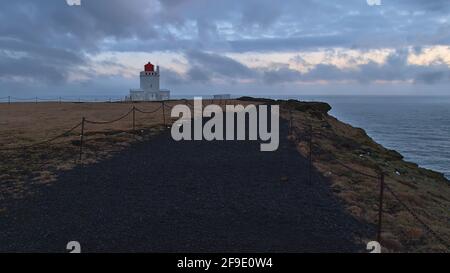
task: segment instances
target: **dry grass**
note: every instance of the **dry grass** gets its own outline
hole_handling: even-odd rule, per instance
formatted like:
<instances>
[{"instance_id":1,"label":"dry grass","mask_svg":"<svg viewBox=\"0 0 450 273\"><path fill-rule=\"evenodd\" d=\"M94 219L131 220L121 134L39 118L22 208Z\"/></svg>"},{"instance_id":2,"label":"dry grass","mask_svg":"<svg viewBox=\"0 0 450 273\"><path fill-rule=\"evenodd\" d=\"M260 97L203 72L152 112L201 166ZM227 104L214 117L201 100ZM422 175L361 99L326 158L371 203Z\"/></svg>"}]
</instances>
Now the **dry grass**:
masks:
<instances>
[{"instance_id":1,"label":"dry grass","mask_svg":"<svg viewBox=\"0 0 450 273\"><path fill-rule=\"evenodd\" d=\"M298 133L294 136L298 144L298 150L307 157L309 151L308 146L309 124L313 124L313 161L316 168L326 176L330 178L332 190L347 204L348 211L357 218L370 223L377 224L379 193L379 179L369 178L351 171L337 163L338 161L360 172L376 176L382 171L386 177L386 184L397 194L401 201L409 207L428 225L449 243L450 239L450 183L443 175L426 169L420 168L415 164L404 161L401 155L394 151L388 150L375 142L362 130L341 122L331 116L308 112L294 111L294 125ZM385 192L384 197L383 230L382 243L386 251L397 252L443 252L450 251L422 226L389 192ZM371 241L376 238L366 238ZM286 111L283 116L287 118Z\"/></svg>"},{"instance_id":2,"label":"dry grass","mask_svg":"<svg viewBox=\"0 0 450 273\"><path fill-rule=\"evenodd\" d=\"M134 106L144 111L151 111L159 108L162 104L149 102L136 104L126 103L26 103L0 104L0 149L22 147L40 142L61 134L81 122L82 117L95 121L108 121L113 120L125 114ZM26 149L0 150L0 200L5 204L12 200L25 198L33 194L35 188L50 185L56 180L58 172L71 169L80 163L79 159L81 126L71 133L48 144L40 145ZM152 114L144 114L136 112L136 131L132 130L132 115L112 124L103 125L85 124L85 141L82 164L93 163L111 156L115 152L122 150L131 143L155 135L164 129L162 110ZM1 207L0 212L5 211L5 207ZM166 115L171 114L166 108ZM173 104L182 102L169 102Z\"/></svg>"},{"instance_id":3,"label":"dry grass","mask_svg":"<svg viewBox=\"0 0 450 273\"><path fill-rule=\"evenodd\" d=\"M117 103L40 103L36 104L32 103L16 103L11 105L5 104L0 104L0 148L7 146L14 146L30 144L40 140L50 138L69 129L80 122L83 116L89 120L106 121L113 119L122 115L129 111L133 104ZM114 124L103 126L94 125L96 126L87 125L86 131L105 132L115 130L132 130L131 116ZM162 113L159 112L148 117L141 114L137 114L137 124L141 126L157 124L162 122ZM147 110L153 110L161 105L158 103L140 103L135 106Z\"/></svg>"},{"instance_id":4,"label":"dry grass","mask_svg":"<svg viewBox=\"0 0 450 273\"><path fill-rule=\"evenodd\" d=\"M125 114L134 106L145 112L150 112L161 107L161 102L146 102L144 103L25 103L0 104L0 203L6 204L12 200L25 198L35 193L35 188L50 185L57 179L57 174L61 171L72 169L82 162L79 160L81 127L76 128L73 132L48 144L40 145L25 149L1 150L7 148L16 148L34 144L52 138L65 132L81 122L82 117L92 121L109 121L117 119ZM133 131L132 114L122 120L107 125L85 124L85 135L83 149L82 164L88 164L98 162L129 146L133 142L142 140L153 136L164 130L163 110L154 113L144 114L136 111L135 120L136 131ZM165 108L166 123L170 124L175 119L169 119L171 109ZM168 101L167 105L184 104L184 101ZM209 105L212 101L204 100L203 105ZM0 213L5 212L5 207L0 205ZM227 103L237 103L231 100Z\"/></svg>"}]
</instances>

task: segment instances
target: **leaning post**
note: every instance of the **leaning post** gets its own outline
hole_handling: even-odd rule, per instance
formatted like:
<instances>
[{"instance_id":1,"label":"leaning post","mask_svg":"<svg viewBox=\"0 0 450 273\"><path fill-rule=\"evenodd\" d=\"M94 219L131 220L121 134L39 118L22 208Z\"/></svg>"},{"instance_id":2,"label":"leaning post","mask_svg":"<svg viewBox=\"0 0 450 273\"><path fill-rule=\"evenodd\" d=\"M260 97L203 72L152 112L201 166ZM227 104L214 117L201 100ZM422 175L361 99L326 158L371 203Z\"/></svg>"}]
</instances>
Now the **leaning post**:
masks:
<instances>
[{"instance_id":1,"label":"leaning post","mask_svg":"<svg viewBox=\"0 0 450 273\"><path fill-rule=\"evenodd\" d=\"M313 133L313 129L312 125L309 125L309 133L310 131L309 140L309 183L312 184L312 149Z\"/></svg>"},{"instance_id":2,"label":"leaning post","mask_svg":"<svg viewBox=\"0 0 450 273\"><path fill-rule=\"evenodd\" d=\"M289 109L289 135L292 135L293 127L293 122L292 109Z\"/></svg>"},{"instance_id":3,"label":"leaning post","mask_svg":"<svg viewBox=\"0 0 450 273\"><path fill-rule=\"evenodd\" d=\"M382 222L383 203L384 186L385 180L384 173L381 173L380 178L380 186L379 203L378 222L377 239L378 243L381 243Z\"/></svg>"},{"instance_id":4,"label":"leaning post","mask_svg":"<svg viewBox=\"0 0 450 273\"><path fill-rule=\"evenodd\" d=\"M133 132L135 132L135 112L136 108L134 105L132 109L133 113Z\"/></svg>"},{"instance_id":5,"label":"leaning post","mask_svg":"<svg viewBox=\"0 0 450 273\"><path fill-rule=\"evenodd\" d=\"M83 150L84 138L85 121L85 117L82 118L81 127L80 144L80 150L79 159L81 163Z\"/></svg>"}]
</instances>

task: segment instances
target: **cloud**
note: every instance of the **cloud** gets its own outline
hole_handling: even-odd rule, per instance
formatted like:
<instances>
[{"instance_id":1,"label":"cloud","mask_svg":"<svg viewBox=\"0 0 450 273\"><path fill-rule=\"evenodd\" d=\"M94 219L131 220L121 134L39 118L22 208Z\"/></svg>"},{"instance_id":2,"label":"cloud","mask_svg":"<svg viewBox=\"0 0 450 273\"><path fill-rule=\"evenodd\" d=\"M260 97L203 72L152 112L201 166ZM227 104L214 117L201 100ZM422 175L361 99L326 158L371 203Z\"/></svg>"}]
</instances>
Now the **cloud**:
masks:
<instances>
[{"instance_id":1,"label":"cloud","mask_svg":"<svg viewBox=\"0 0 450 273\"><path fill-rule=\"evenodd\" d=\"M326 64L319 64L309 71L301 75L301 79L305 81L347 81L361 83L365 84L379 82L410 82L430 84L449 82L450 68L446 65L439 64L433 65L417 65L408 63L409 50L404 49L400 49L390 54L384 63L376 63L370 60L368 63L359 65L354 68L339 68L334 65Z\"/></svg>"},{"instance_id":2,"label":"cloud","mask_svg":"<svg viewBox=\"0 0 450 273\"><path fill-rule=\"evenodd\" d=\"M0 55L3 59L0 63L0 78L18 77L47 82L64 81L69 73L78 66L86 65L88 61L86 54L98 52L102 49L102 42L107 39L116 40L135 37L144 37L148 39L157 35L151 27L138 28L138 24L145 24L148 13L136 8L136 4L148 3L147 1L133 0L127 1L111 0L85 1L81 7L75 9L70 7L63 1L37 1L18 0L14 1L3 1L0 13Z\"/></svg>"},{"instance_id":3,"label":"cloud","mask_svg":"<svg viewBox=\"0 0 450 273\"><path fill-rule=\"evenodd\" d=\"M221 0L210 1L202 0L105 0L83 1L81 6L74 8L62 0L34 1L28 0L2 1L0 13L0 89L3 83L26 81L50 85L55 84L62 85L70 81L71 76L86 70L93 74L88 78L95 79L95 56L103 52L163 52L186 56L186 73L166 69L166 84L182 86L192 81L205 84L247 82L261 86L302 82L327 81L346 81L360 83L374 83L378 81L408 81L427 85L449 82L448 64L419 65L408 63L407 57L412 51L417 55L429 46L450 44L450 6L446 0L425 1L415 0L383 1L382 6L372 7L363 0L352 0L339 2L310 0L301 1L293 0L282 1L260 0L239 1ZM309 66L307 71L300 71L287 62L274 66L278 60L271 60L263 54L291 52L325 51L336 48L353 49L363 52L373 49L390 49L396 51L382 64L372 61L362 63L356 61L352 68L343 68L331 63L312 64L298 58L297 65ZM251 66L229 57L229 53L244 54L250 52L261 53L262 64L257 67Z\"/></svg>"},{"instance_id":4,"label":"cloud","mask_svg":"<svg viewBox=\"0 0 450 273\"><path fill-rule=\"evenodd\" d=\"M236 78L247 78L253 76L254 72L246 66L238 62L231 58L217 54L207 53L202 52L198 51L187 51L186 56L189 61L189 65L191 65L195 68L201 67L205 70L214 75L225 77Z\"/></svg>"}]
</instances>

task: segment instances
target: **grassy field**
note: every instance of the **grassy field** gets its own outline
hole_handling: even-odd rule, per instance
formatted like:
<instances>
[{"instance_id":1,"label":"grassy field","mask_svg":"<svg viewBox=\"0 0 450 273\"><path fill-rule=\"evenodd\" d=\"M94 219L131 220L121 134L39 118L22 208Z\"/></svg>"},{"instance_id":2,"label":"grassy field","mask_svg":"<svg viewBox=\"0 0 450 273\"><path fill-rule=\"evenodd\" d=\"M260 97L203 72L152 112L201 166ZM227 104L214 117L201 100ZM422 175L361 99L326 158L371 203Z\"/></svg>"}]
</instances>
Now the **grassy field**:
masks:
<instances>
[{"instance_id":1,"label":"grassy field","mask_svg":"<svg viewBox=\"0 0 450 273\"><path fill-rule=\"evenodd\" d=\"M135 113L135 125L136 131L133 131L133 118L131 114L119 121L109 124L85 124L84 132L85 132L82 161L79 157L81 125L66 135L51 142L31 147L27 147L59 135L81 123L82 117L92 121L109 121L117 119L130 111L134 106L143 111L152 111L161 107L161 103L134 103L24 103L0 104L0 199L4 205L12 200L19 199L32 195L36 186L48 185L55 181L58 172L72 168L81 163L87 164L101 160L128 146L132 142L141 140L156 134L164 129L163 110L151 114ZM167 122L171 122L168 117L170 109L166 109ZM0 208L0 212L5 209L6 205ZM171 104L181 103L172 100Z\"/></svg>"},{"instance_id":2,"label":"grassy field","mask_svg":"<svg viewBox=\"0 0 450 273\"><path fill-rule=\"evenodd\" d=\"M0 202L0 213L6 209L8 202L32 195L35 191L35 187L49 185L56 180L58 172L73 168L80 164L90 164L109 157L133 143L153 136L164 130L164 119L161 102L121 103L42 103L0 103ZM102 122L115 120L130 112L133 107L145 112L151 112L158 110L154 113L143 113L135 111L135 130L133 130L133 117L132 113L119 121L108 124L97 124L85 123L83 153L80 161L80 142L81 126L53 141L34 146L36 144L62 134L80 124L83 117L90 121ZM186 101L167 101L165 109L165 119L167 125L175 120L170 118L170 105L181 104L186 104ZM212 102L203 100L204 106ZM232 99L228 103L235 103Z\"/></svg>"}]
</instances>

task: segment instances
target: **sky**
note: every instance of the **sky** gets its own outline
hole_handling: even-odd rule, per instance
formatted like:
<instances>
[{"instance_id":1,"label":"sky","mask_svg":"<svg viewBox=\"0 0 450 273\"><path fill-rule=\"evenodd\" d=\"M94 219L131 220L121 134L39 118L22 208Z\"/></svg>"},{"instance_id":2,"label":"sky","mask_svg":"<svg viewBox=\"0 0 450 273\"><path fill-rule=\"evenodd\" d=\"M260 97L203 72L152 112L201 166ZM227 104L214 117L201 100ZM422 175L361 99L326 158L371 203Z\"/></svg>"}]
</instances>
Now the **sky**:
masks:
<instances>
[{"instance_id":1,"label":"sky","mask_svg":"<svg viewBox=\"0 0 450 273\"><path fill-rule=\"evenodd\" d=\"M139 88L139 73L148 61L161 66L161 88L169 89L176 95L204 95L222 93L240 95L450 95L450 4L448 0L348 0L342 1L294 0L106 0L0 0L0 96L33 97L73 97L90 95L101 96L126 96L131 88Z\"/></svg>"}]
</instances>

